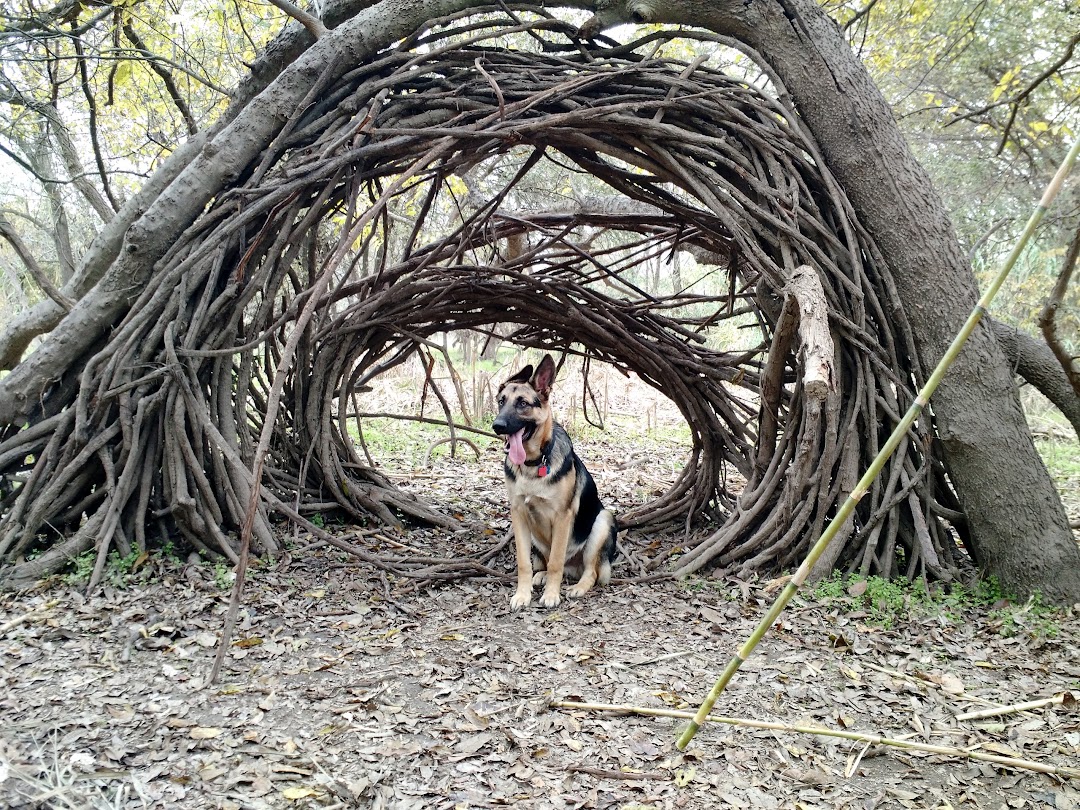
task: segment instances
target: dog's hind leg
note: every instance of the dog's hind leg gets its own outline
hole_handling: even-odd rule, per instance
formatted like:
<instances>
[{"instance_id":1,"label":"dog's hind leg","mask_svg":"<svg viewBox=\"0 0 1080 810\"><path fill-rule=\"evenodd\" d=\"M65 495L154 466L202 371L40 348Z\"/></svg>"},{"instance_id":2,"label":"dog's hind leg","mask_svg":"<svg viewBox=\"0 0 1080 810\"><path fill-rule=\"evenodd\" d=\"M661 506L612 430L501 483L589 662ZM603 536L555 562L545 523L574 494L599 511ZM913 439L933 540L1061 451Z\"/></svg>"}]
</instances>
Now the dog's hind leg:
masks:
<instances>
[{"instance_id":1,"label":"dog's hind leg","mask_svg":"<svg viewBox=\"0 0 1080 810\"><path fill-rule=\"evenodd\" d=\"M584 595L597 583L605 586L610 581L611 565L609 557L606 553L606 546L615 526L612 514L609 510L602 510L597 516L582 552L583 570L580 580L567 591L570 598L578 598Z\"/></svg>"},{"instance_id":2,"label":"dog's hind leg","mask_svg":"<svg viewBox=\"0 0 1080 810\"><path fill-rule=\"evenodd\" d=\"M616 518L612 512L607 510L610 517L609 534L599 553L600 559L598 582L602 587L609 584L611 576L611 569L613 561L617 553L617 535L619 530Z\"/></svg>"},{"instance_id":3,"label":"dog's hind leg","mask_svg":"<svg viewBox=\"0 0 1080 810\"><path fill-rule=\"evenodd\" d=\"M548 573L546 568L540 568L533 573L532 583L534 587L542 586L546 580ZM538 563L534 560L534 566ZM542 560L540 564L542 565Z\"/></svg>"}]
</instances>

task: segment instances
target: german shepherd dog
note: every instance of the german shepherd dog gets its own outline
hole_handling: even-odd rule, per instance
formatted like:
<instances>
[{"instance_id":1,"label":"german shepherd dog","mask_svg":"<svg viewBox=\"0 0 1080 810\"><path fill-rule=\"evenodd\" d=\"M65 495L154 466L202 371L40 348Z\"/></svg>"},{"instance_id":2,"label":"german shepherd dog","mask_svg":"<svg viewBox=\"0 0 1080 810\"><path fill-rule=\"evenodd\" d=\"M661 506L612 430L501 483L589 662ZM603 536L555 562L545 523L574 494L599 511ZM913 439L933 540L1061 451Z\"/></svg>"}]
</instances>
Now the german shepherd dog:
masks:
<instances>
[{"instance_id":1,"label":"german shepherd dog","mask_svg":"<svg viewBox=\"0 0 1080 810\"><path fill-rule=\"evenodd\" d=\"M585 595L597 581L604 586L610 581L611 565L616 553L617 524L613 514L601 505L594 480L574 451L570 439L563 427L554 421L549 401L556 366L551 356L546 354L535 371L529 364L503 383L498 392L499 413L493 423L493 431L505 439L507 454L504 466L516 550L517 586L510 605L513 611L530 605L533 585L544 584L540 605L550 608L559 605L563 574L578 580L567 592L573 599ZM532 553L537 552L537 572L534 578Z\"/></svg>"}]
</instances>

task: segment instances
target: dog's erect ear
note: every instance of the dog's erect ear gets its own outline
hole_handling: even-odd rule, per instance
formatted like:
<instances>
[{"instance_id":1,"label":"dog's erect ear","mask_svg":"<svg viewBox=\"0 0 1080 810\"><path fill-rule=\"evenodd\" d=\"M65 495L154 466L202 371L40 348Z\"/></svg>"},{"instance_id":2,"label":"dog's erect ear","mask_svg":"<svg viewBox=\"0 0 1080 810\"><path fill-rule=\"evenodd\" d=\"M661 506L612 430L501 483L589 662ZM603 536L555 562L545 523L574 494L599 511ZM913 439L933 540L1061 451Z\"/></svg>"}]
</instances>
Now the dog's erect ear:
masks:
<instances>
[{"instance_id":1,"label":"dog's erect ear","mask_svg":"<svg viewBox=\"0 0 1080 810\"><path fill-rule=\"evenodd\" d=\"M545 354L530 382L540 395L545 398L550 394L555 375L555 364L550 354Z\"/></svg>"},{"instance_id":2,"label":"dog's erect ear","mask_svg":"<svg viewBox=\"0 0 1080 810\"><path fill-rule=\"evenodd\" d=\"M523 383L528 383L533 374L533 367L530 363L504 382L500 388L504 387L509 384L514 382Z\"/></svg>"}]
</instances>

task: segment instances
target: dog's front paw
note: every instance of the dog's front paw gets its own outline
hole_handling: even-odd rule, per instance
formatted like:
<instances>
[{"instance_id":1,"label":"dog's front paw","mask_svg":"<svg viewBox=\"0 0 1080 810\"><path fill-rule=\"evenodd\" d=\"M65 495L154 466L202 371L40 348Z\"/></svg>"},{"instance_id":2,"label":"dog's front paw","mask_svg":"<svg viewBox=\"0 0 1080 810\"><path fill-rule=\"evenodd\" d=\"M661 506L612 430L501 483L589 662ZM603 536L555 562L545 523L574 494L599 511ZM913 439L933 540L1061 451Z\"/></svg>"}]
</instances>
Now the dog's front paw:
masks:
<instances>
[{"instance_id":1,"label":"dog's front paw","mask_svg":"<svg viewBox=\"0 0 1080 810\"><path fill-rule=\"evenodd\" d=\"M516 591L510 602L510 607L513 612L527 607L531 604L531 592L527 591L524 592Z\"/></svg>"},{"instance_id":2,"label":"dog's front paw","mask_svg":"<svg viewBox=\"0 0 1080 810\"><path fill-rule=\"evenodd\" d=\"M555 608L560 604L561 600L560 594L557 590L553 592L548 592L546 589L540 600L540 604L546 608Z\"/></svg>"}]
</instances>

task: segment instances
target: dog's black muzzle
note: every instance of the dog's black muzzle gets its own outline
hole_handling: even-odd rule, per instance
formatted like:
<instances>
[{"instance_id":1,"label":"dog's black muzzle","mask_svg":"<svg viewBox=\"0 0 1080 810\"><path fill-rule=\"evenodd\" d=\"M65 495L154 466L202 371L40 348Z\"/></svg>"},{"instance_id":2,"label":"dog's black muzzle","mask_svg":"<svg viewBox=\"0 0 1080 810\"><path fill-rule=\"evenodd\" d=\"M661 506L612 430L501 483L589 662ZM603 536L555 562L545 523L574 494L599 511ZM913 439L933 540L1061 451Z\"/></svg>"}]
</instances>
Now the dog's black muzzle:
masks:
<instances>
[{"instance_id":1,"label":"dog's black muzzle","mask_svg":"<svg viewBox=\"0 0 1080 810\"><path fill-rule=\"evenodd\" d=\"M495 419L492 424L492 429L497 435L504 436L510 436L523 429L527 430L523 436L523 440L530 438L535 431L536 425L521 419L514 413L506 414L501 412Z\"/></svg>"}]
</instances>

